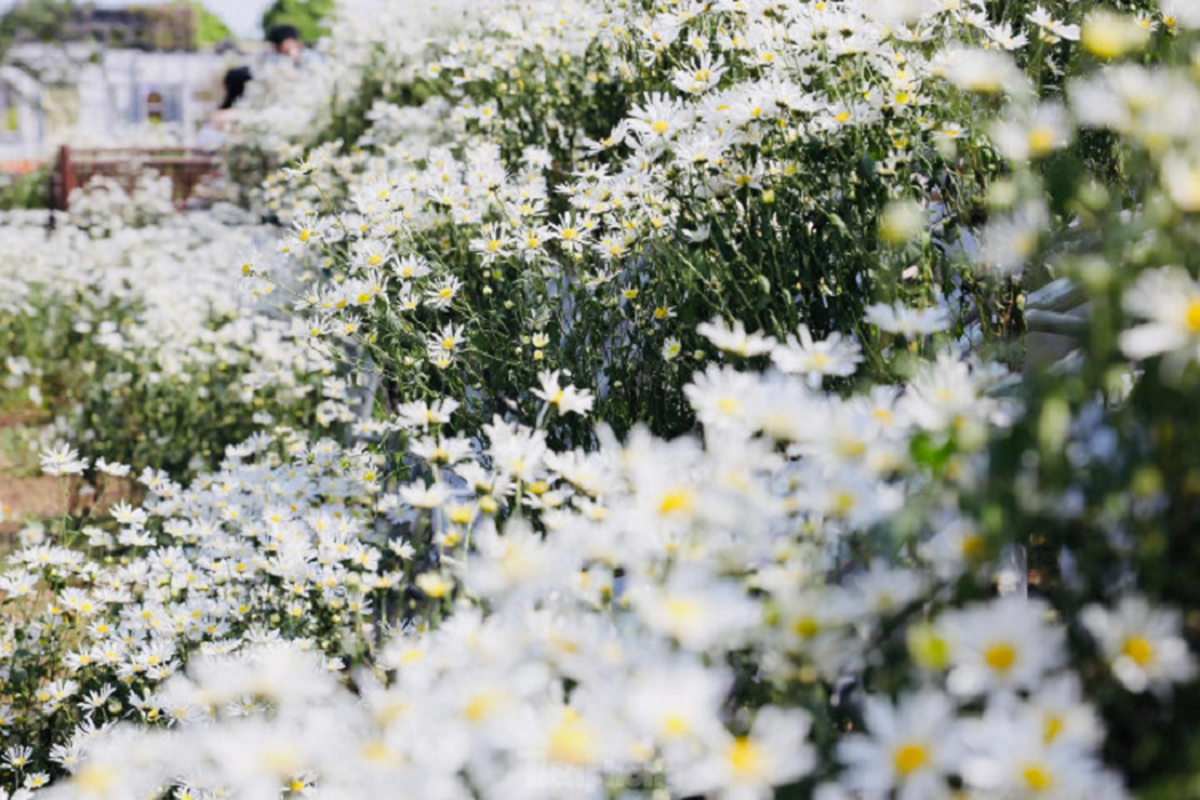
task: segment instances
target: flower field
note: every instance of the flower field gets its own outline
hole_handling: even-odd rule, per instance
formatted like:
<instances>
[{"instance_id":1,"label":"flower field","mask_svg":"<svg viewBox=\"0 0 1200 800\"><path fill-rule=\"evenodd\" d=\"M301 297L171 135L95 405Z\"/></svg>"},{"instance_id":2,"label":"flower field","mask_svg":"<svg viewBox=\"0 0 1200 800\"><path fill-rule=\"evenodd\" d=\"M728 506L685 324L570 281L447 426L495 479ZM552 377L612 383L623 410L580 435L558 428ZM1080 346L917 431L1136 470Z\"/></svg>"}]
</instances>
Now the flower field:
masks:
<instances>
[{"instance_id":1,"label":"flower field","mask_svg":"<svg viewBox=\"0 0 1200 800\"><path fill-rule=\"evenodd\" d=\"M1189 0L674 0L466 0L379 3L340 16L314 64L252 82L227 159L228 200L177 214L163 182L91 185L62 213L0 212L0 798L515 798L882 800L1184 800L1200 796L1200 543L1200 142L1200 6ZM37 504L12 495L36 479L52 490Z\"/></svg>"}]
</instances>

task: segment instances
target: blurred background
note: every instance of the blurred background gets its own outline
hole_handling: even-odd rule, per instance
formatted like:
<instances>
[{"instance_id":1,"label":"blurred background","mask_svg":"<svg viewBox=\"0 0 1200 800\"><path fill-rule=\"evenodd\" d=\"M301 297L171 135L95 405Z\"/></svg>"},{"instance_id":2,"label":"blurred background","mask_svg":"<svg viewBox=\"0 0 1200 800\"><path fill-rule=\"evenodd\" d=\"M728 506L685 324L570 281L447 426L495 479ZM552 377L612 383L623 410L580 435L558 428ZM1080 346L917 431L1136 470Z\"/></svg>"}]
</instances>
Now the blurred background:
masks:
<instances>
[{"instance_id":1,"label":"blurred background","mask_svg":"<svg viewBox=\"0 0 1200 800\"><path fill-rule=\"evenodd\" d=\"M193 147L203 127L225 98L224 77L231 69L256 67L272 57L272 49L263 37L277 25L293 25L307 44L314 45L327 31L325 26L337 0L173 0L169 2L79 2L75 0L0 0L0 186L19 187L23 176L35 176L60 155L63 145L78 148Z\"/></svg>"}]
</instances>

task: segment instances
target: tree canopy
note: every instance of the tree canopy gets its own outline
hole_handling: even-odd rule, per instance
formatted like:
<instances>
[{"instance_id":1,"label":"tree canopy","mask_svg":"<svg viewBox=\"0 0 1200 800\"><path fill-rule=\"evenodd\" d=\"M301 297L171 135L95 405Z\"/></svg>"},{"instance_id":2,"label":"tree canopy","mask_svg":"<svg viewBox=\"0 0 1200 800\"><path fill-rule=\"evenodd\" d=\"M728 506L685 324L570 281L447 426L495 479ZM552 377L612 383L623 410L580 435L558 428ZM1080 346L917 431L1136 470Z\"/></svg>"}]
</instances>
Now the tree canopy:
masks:
<instances>
[{"instance_id":1,"label":"tree canopy","mask_svg":"<svg viewBox=\"0 0 1200 800\"><path fill-rule=\"evenodd\" d=\"M209 44L213 44L234 38L232 32L221 18L210 10L199 0L186 0L186 4L195 9L197 16L197 28L196 33L197 45L202 47Z\"/></svg>"},{"instance_id":2,"label":"tree canopy","mask_svg":"<svg viewBox=\"0 0 1200 800\"><path fill-rule=\"evenodd\" d=\"M6 44L11 44L14 40L51 42L60 40L71 18L72 10L80 5L69 0L25 0L0 14L0 53L4 52ZM223 20L205 6L201 0L173 0L172 5L182 5L192 8L196 14L197 23L195 44L200 47L234 38L233 34ZM130 8L152 12L162 7L146 6L131 4Z\"/></svg>"},{"instance_id":3,"label":"tree canopy","mask_svg":"<svg viewBox=\"0 0 1200 800\"><path fill-rule=\"evenodd\" d=\"M0 39L9 42L17 38L50 41L55 39L69 18L73 4L68 0L28 0L15 5L0 15Z\"/></svg>"},{"instance_id":4,"label":"tree canopy","mask_svg":"<svg viewBox=\"0 0 1200 800\"><path fill-rule=\"evenodd\" d=\"M303 40L311 43L329 34L329 29L325 23L335 8L336 0L274 0L263 14L262 23L264 31L268 31L276 25L289 24L297 28Z\"/></svg>"}]
</instances>

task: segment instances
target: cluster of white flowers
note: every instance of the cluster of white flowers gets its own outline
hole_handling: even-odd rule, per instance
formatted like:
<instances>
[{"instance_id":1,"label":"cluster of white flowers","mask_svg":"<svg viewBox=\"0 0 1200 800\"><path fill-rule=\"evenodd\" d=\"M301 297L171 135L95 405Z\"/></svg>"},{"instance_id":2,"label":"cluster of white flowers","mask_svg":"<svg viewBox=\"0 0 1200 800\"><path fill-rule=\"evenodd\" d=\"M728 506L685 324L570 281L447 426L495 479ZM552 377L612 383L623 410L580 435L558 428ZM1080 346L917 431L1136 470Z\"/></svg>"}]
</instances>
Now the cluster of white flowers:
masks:
<instances>
[{"instance_id":1,"label":"cluster of white flowers","mask_svg":"<svg viewBox=\"0 0 1200 800\"><path fill-rule=\"evenodd\" d=\"M980 570L990 560L977 524L949 505L934 506L905 556L858 561L848 547L855 535L903 512L900 501L937 503L928 472L908 457L911 437L1006 424L1013 411L986 393L996 376L946 356L903 393L884 387L850 399L815 391L803 377L722 369L697 376L689 391L707 434L668 442L638 432L622 445L606 435L597 451L554 451L541 431L498 420L486 429L486 446L443 434L456 404L408 407L386 424L406 435L423 477L396 483L365 451L263 436L231 451L224 469L187 489L149 471L141 477L153 500L114 509L120 532L86 531L91 547L136 549L126 563L100 566L67 548L32 539L0 580L9 599L33 604L4 640L22 648L6 675L57 650L62 675L47 673L24 706L5 709L11 727L70 708L79 725L48 752L22 750L27 766L13 769L26 780L48 760L74 774L52 797L136 797L172 785L176 794L274 797L280 790L359 798L402 783L423 797L564 797L650 796L655 792L767 798L772 787L813 775L827 781L822 798L895 790L907 797L941 797L957 779L989 796L1124 797L1120 782L1097 759L1104 730L1068 668L1064 628L1045 604L1015 594L938 614L959 576ZM1135 691L1165 691L1196 674L1176 617L1130 595L1114 610L1090 608L1085 620L1119 680ZM864 732L845 738L827 765L808 741L812 717L792 704L817 682L861 672L887 640L906 642L917 685L898 700L867 696ZM752 709L729 706L735 682L751 676L776 700ZM112 724L129 708L145 722L167 721L169 732L146 735ZM982 456L964 451L953 484L973 484ZM350 665L357 690L351 695L330 675ZM179 674L185 654L213 655ZM40 580L61 588L49 599L36 590ZM414 616L407 586L427 603ZM73 462L73 454L54 451L47 462Z\"/></svg>"},{"instance_id":2,"label":"cluster of white flowers","mask_svg":"<svg viewBox=\"0 0 1200 800\"><path fill-rule=\"evenodd\" d=\"M75 190L70 197L70 225L86 231L92 236L98 238L111 235L118 229L129 227L140 227L160 223L174 214L173 185L169 177L147 171L136 173L129 181L118 177L100 176L92 178L86 185Z\"/></svg>"},{"instance_id":3,"label":"cluster of white flowers","mask_svg":"<svg viewBox=\"0 0 1200 800\"><path fill-rule=\"evenodd\" d=\"M262 435L230 450L224 469L186 488L148 467L137 478L149 498L136 506L123 499L110 508L111 522L64 533L33 524L21 532L22 547L9 556L0 584L8 612L2 627L5 658L0 679L8 687L30 683L31 693L0 704L0 729L9 737L47 725L57 713L79 723L67 738L39 747L33 757L39 765L73 769L79 764L83 745L95 732L132 711L148 723L171 711L150 704L151 692L194 651L222 652L241 641L283 635L295 639L328 626L370 614L370 593L393 586L399 578L381 567L381 549L363 540L364 513L378 487L370 479L375 458L359 450L344 450L328 439L310 443L283 432L278 440ZM82 473L91 465L68 445L56 445L42 454L43 470L58 477ZM130 474L129 466L100 461L95 468L115 477Z\"/></svg>"},{"instance_id":4,"label":"cluster of white flowers","mask_svg":"<svg viewBox=\"0 0 1200 800\"><path fill-rule=\"evenodd\" d=\"M1107 729L1122 703L1163 709L1198 678L1193 615L1134 567L1172 547L1161 532L1133 541L1166 508L1170 491L1194 496L1196 471L1167 477L1150 460L1184 436L1165 398L1162 430L1141 418L1128 359L1162 359L1165 386L1183 386L1200 358L1200 288L1186 242L1200 208L1200 48L1187 69L1121 61L1200 22L1183 0L1132 15L1029 2L1015 15L982 0L677 0L499 0L412 4L381 1L336 23L322 62L257 79L241 118L242 142L287 165L252 189L254 208L278 228L229 207L175 217L153 180L132 194L103 184L47 237L40 216L5 214L0 299L6 394L53 404L56 386L84 395L77 421L47 429L40 466L67 490L83 476L135 477L138 489L97 517L24 523L0 565L0 798L362 798L404 791L418 798L810 798L814 800L1124 800L1132 795L1118 750L1135 731ZM1022 385L1010 351L978 348L971 332L1019 329L1025 279L1061 271L1081 281L1098 309L1096 322L1033 308L1064 330L1091 324L1091 350ZM156 446L209 446L223 461L191 478L89 448L124 436ZM1065 193L1055 183L1112 165L1073 154L1105 130L1145 168L1128 200L1092 178ZM675 415L684 436L657 436L635 416L608 415L623 376ZM1074 527L1097 542L1055 544L1048 579L1023 560L1043 530L1012 530L1016 520ZM238 425L223 413L231 398L260 432L230 445ZM1104 574L1078 575L1080 554L1105 548ZM816 272L796 268L810 239L822 263Z\"/></svg>"},{"instance_id":5,"label":"cluster of white flowers","mask_svg":"<svg viewBox=\"0 0 1200 800\"><path fill-rule=\"evenodd\" d=\"M703 243L720 227L750 224L754 205L775 203L775 190L813 169L799 159L805 150L871 141L880 175L927 171L926 154L972 138L960 113L974 113L969 103L947 101L951 86L939 77L958 72L913 46L937 29L940 37L1003 39L1004 28L986 24L982 3L924 4L907 37L894 36L893 19L876 3L689 3L644 7L623 3L502 1L449 8L432 20L423 8L381 3L345 21L331 41L328 67L301 92L293 82L262 90L247 113L263 123L258 145L294 164L264 186L263 207L293 224L283 252L332 256L333 270L296 289L313 338L345 336L368 342L409 326L429 344L424 353L411 352L405 366L427 363L443 370L454 364L476 320L453 316L464 309L464 268L498 286L514 274L545 276L531 304L560 305L564 287L557 276L622 306L655 289L642 257L676 238ZM428 99L404 107L376 99L351 149L338 140L304 153L278 136L288 115L314 116L296 109L297 95L343 98L365 83L412 84ZM659 86L660 73L667 84L628 99L628 113L611 128L595 129L578 104L632 87ZM854 180L832 173L808 182L800 206L813 212L840 204ZM667 338L677 297L665 297L636 313L650 315ZM434 323L413 313L424 307L441 313ZM465 241L469 256L449 255Z\"/></svg>"},{"instance_id":6,"label":"cluster of white flowers","mask_svg":"<svg viewBox=\"0 0 1200 800\"><path fill-rule=\"evenodd\" d=\"M429 466L427 477L383 491L385 477L373 455L284 436L286 462L269 436L231 450L225 469L186 489L149 470L141 478L154 497L143 509L121 504L112 511L121 531L83 530L92 548L134 548L138 559L101 569L71 549L31 537L1 581L9 600L35 603L7 632L16 667L72 642L59 656L64 676L46 675L27 708L6 710L14 725L77 706L80 727L48 754L21 752L27 763L48 759L80 776L61 791L82 796L128 796L188 774L181 791L229 789L255 796L298 784L353 797L403 778L427 796L457 797L474 785L486 796L600 796L613 779L751 797L812 771L806 713L767 706L748 721L726 711L733 655L760 659L757 679L779 687L863 668L885 622L908 619L911 655L931 681L896 711L884 700L868 700L868 732L841 747L849 788L942 787L951 774L996 791L1055 785L1119 796L1119 784L1100 770L1093 754L1102 733L1064 665L1063 632L1040 604L1013 597L928 619L921 610L984 553L973 524L948 506L937 511L912 560L864 564L841 587L826 580L847 559L846 538L895 514L927 478L908 458L912 436L1002 425L1013 411L985 394L993 374L943 357L903 393L884 387L848 400L814 391L806 378L711 368L687 390L708 432L704 441L660 442L642 433L592 452L550 450L541 432L498 420L486 429L487 448L441 434L456 404L407 407L386 425L410 435L410 451ZM1114 614L1092 609L1087 620L1130 688L1165 690L1195 670L1178 637L1178 621L1131 598ZM358 701L311 674L318 665L275 652L259 668L198 666L199 685L172 676L189 650L218 655L281 636L329 649L331 670L366 649ZM381 633L404 614L389 610L392 590L409 583L455 613L435 632L397 631L380 647ZM149 722L170 718L177 732L135 743L102 730L127 707ZM586 412L586 396L546 373L542 394L546 404ZM708 335L745 353L782 346L712 325ZM64 445L46 452L45 467L55 475L83 470L77 454ZM971 484L979 457L965 452L956 481ZM958 725L989 732L965 751ZM492 518L502 507L523 512L500 531ZM415 546L435 548L437 559L414 563ZM41 597L39 582L60 587L53 598ZM397 539L375 513L407 532ZM328 637L350 631L355 644ZM973 704L990 697L984 717Z\"/></svg>"},{"instance_id":7,"label":"cluster of white flowers","mask_svg":"<svg viewBox=\"0 0 1200 800\"><path fill-rule=\"evenodd\" d=\"M47 235L44 213L13 212L4 216L4 257L0 262L0 322L6 330L5 390L18 394L24 387L34 404L63 416L57 432L84 442L136 437L123 404L144 403L149 416L139 434L156 442L180 427L182 414L192 425L204 417L203 405L239 406L259 424L271 424L279 414L314 412L326 424L353 420L349 394L332 361L309 348L298 323L280 309L270 284L260 282L245 293L229 289L240 267L274 239L269 228L248 224L234 208L180 216L172 215L145 227L111 226L103 238L59 215L56 229ZM271 271L270 260L255 268L265 275ZM65 399L56 387L68 389Z\"/></svg>"}]
</instances>

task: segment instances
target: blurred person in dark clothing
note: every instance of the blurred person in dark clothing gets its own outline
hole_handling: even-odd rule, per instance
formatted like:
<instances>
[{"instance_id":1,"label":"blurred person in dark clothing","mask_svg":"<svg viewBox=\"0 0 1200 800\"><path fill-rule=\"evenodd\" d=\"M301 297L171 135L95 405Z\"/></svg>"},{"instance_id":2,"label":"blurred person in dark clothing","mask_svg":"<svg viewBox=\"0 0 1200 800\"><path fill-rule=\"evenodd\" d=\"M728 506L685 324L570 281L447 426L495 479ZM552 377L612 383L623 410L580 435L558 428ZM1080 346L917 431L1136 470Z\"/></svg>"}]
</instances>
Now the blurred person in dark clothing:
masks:
<instances>
[{"instance_id":1,"label":"blurred person in dark clothing","mask_svg":"<svg viewBox=\"0 0 1200 800\"><path fill-rule=\"evenodd\" d=\"M319 55L314 51L306 47L300 36L298 29L294 25L282 24L271 27L266 39L271 43L276 59L288 59L295 65L299 67L305 67L319 60Z\"/></svg>"},{"instance_id":2,"label":"blurred person in dark clothing","mask_svg":"<svg viewBox=\"0 0 1200 800\"><path fill-rule=\"evenodd\" d=\"M218 109L212 113L198 132L196 142L197 146L204 149L216 149L225 144L227 137L235 122L234 107L243 96L249 83L253 78L251 71L248 67L237 67L227 71L223 79L225 95Z\"/></svg>"},{"instance_id":3,"label":"blurred person in dark clothing","mask_svg":"<svg viewBox=\"0 0 1200 800\"><path fill-rule=\"evenodd\" d=\"M253 77L249 67L237 67L226 72L223 80L225 91L225 95L219 110L230 110L245 93L247 86Z\"/></svg>"}]
</instances>

